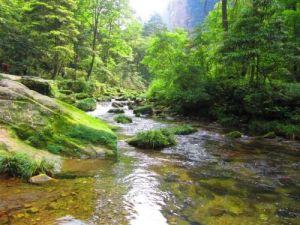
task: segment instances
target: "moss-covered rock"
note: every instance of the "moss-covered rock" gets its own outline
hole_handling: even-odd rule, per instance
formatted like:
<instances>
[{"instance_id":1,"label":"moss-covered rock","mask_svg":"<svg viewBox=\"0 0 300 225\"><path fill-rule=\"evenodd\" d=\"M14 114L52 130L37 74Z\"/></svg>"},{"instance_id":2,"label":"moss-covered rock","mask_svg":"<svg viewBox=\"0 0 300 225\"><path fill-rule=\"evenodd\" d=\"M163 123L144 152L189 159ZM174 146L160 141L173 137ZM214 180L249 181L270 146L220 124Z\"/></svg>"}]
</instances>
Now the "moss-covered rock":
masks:
<instances>
[{"instance_id":1,"label":"moss-covered rock","mask_svg":"<svg viewBox=\"0 0 300 225\"><path fill-rule=\"evenodd\" d=\"M117 123L128 124L133 122L132 118L128 117L124 115L119 115L114 118L114 119Z\"/></svg>"},{"instance_id":2,"label":"moss-covered rock","mask_svg":"<svg viewBox=\"0 0 300 225\"><path fill-rule=\"evenodd\" d=\"M49 96L53 96L51 89L51 86L48 81L39 78L33 77L22 77L22 78L20 81L21 83L30 89L35 91L43 95Z\"/></svg>"},{"instance_id":3,"label":"moss-covered rock","mask_svg":"<svg viewBox=\"0 0 300 225\"><path fill-rule=\"evenodd\" d=\"M115 135L107 124L95 118L91 117L82 111L72 106L30 90L19 82L6 79L0 80L0 120L4 128L13 130L21 141L33 147L33 149L40 149L47 150L53 153L67 156L78 157L86 156L95 157L101 150L104 154L113 152L117 156L117 150L116 146L117 140ZM7 140L0 135L0 142L6 143ZM99 146L104 146L100 150Z\"/></svg>"},{"instance_id":4,"label":"moss-covered rock","mask_svg":"<svg viewBox=\"0 0 300 225\"><path fill-rule=\"evenodd\" d=\"M176 135L188 135L194 133L198 131L197 129L191 126L187 125L182 125L184 126L177 126L173 128L170 129L171 132Z\"/></svg>"},{"instance_id":5,"label":"moss-covered rock","mask_svg":"<svg viewBox=\"0 0 300 225\"><path fill-rule=\"evenodd\" d=\"M225 135L227 136L227 137L235 139L241 138L243 134L241 132L237 131L232 131L234 132L231 132Z\"/></svg>"},{"instance_id":6,"label":"moss-covered rock","mask_svg":"<svg viewBox=\"0 0 300 225\"><path fill-rule=\"evenodd\" d=\"M135 137L129 140L128 143L133 146L144 149L160 149L171 146L176 144L176 141L173 134L167 130L165 129L162 129L158 130L154 130L143 132L138 133Z\"/></svg>"},{"instance_id":7,"label":"moss-covered rock","mask_svg":"<svg viewBox=\"0 0 300 225\"><path fill-rule=\"evenodd\" d=\"M86 111L86 112L95 110L97 106L96 101L95 99L91 98L87 98L82 100L77 101L76 106L78 108L84 111Z\"/></svg>"},{"instance_id":8,"label":"moss-covered rock","mask_svg":"<svg viewBox=\"0 0 300 225\"><path fill-rule=\"evenodd\" d=\"M140 107L134 109L134 114L139 115L149 115L149 116L153 115L154 111L153 112L153 107L149 105Z\"/></svg>"},{"instance_id":9,"label":"moss-covered rock","mask_svg":"<svg viewBox=\"0 0 300 225\"><path fill-rule=\"evenodd\" d=\"M275 132L270 132L266 134L263 136L263 137L267 139L272 139L276 138L276 136Z\"/></svg>"}]
</instances>

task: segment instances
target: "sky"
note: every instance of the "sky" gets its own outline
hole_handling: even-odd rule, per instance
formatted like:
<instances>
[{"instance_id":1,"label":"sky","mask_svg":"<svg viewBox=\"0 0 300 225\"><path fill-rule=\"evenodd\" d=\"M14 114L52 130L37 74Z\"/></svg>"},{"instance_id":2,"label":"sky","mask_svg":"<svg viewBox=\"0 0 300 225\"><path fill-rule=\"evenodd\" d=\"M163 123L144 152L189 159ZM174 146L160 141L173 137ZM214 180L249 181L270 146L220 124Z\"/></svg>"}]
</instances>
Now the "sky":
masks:
<instances>
[{"instance_id":1,"label":"sky","mask_svg":"<svg viewBox=\"0 0 300 225\"><path fill-rule=\"evenodd\" d=\"M165 8L166 8L169 1L170 0L130 0L131 6L136 12L137 16L143 20L143 21L147 21L153 14L157 13L161 14Z\"/></svg>"}]
</instances>

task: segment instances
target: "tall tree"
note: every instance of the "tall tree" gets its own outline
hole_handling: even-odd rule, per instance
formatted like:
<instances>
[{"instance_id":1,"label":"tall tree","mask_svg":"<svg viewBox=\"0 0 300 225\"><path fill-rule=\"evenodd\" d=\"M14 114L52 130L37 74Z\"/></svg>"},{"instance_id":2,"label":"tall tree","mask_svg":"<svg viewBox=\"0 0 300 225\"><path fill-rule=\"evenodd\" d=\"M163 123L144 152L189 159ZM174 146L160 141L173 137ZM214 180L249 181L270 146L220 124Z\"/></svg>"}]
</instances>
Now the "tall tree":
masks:
<instances>
[{"instance_id":1,"label":"tall tree","mask_svg":"<svg viewBox=\"0 0 300 225\"><path fill-rule=\"evenodd\" d=\"M227 6L227 0L222 0L222 18L224 31L227 32L229 27L228 23L228 19Z\"/></svg>"}]
</instances>

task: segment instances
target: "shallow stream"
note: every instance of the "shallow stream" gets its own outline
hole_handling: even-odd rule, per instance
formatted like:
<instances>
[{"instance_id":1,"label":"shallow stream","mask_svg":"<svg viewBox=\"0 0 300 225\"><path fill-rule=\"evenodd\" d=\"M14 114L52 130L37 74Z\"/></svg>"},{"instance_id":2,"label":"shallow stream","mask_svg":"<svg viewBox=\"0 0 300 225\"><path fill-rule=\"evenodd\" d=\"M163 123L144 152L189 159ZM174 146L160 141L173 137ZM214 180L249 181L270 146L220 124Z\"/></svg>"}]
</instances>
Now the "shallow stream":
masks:
<instances>
[{"instance_id":1,"label":"shallow stream","mask_svg":"<svg viewBox=\"0 0 300 225\"><path fill-rule=\"evenodd\" d=\"M140 131L163 127L174 126L175 122L162 121L134 117L133 112L127 109L125 113L133 118L133 123L124 125L116 124L113 119L115 115L107 112L113 105L109 103L99 103L96 111L90 114L120 127L119 140L120 159L116 162L108 160L65 160L63 167L63 172L57 182L41 186L33 186L17 180L0 180L0 224L49 224L70 225L93 224L121 225L125 224L136 225L219 225L300 224L300 143L277 139L269 140L246 137L236 140L226 138L221 128L210 124L194 124L200 129L197 133L190 135L177 137L178 145L159 151L149 151L136 149L128 145L125 139Z\"/></svg>"}]
</instances>

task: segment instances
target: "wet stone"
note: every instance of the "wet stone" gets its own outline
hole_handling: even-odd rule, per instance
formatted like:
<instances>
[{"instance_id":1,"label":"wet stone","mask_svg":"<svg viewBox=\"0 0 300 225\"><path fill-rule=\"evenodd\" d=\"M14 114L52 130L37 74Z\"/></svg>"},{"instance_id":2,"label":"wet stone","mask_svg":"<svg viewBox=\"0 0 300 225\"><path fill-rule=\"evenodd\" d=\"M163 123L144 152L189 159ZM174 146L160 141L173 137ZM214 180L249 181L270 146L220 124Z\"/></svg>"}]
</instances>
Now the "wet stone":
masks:
<instances>
[{"instance_id":1,"label":"wet stone","mask_svg":"<svg viewBox=\"0 0 300 225\"><path fill-rule=\"evenodd\" d=\"M277 210L277 215L284 218L300 218L300 210L290 209L282 208Z\"/></svg>"}]
</instances>

